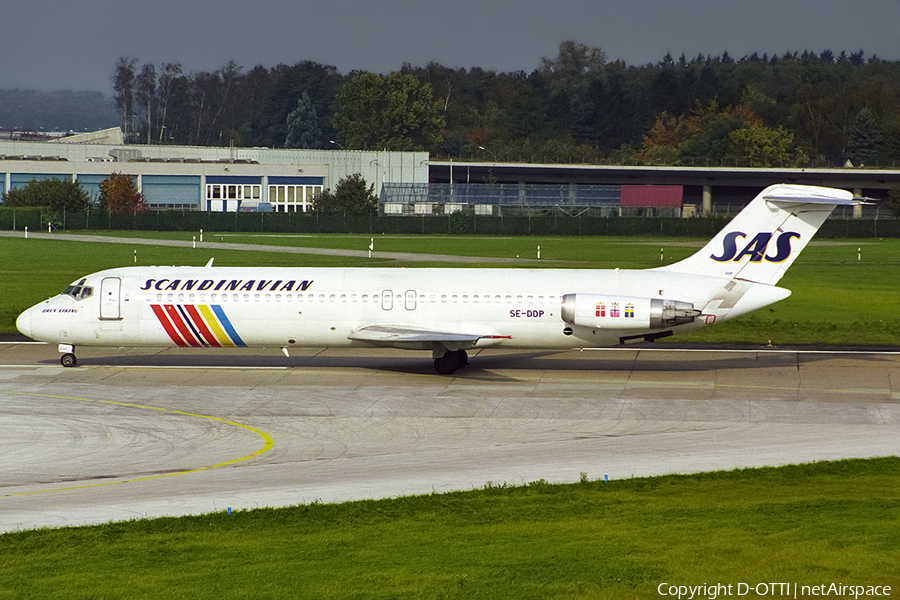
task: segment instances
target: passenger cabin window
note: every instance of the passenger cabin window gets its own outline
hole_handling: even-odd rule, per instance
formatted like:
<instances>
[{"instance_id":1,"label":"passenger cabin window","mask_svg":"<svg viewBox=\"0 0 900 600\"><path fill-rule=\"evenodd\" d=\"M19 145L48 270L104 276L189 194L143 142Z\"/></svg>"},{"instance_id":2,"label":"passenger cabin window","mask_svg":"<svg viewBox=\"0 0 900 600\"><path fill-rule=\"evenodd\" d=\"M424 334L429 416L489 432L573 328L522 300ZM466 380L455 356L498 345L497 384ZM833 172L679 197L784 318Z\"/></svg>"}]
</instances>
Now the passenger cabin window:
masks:
<instances>
[{"instance_id":1,"label":"passenger cabin window","mask_svg":"<svg viewBox=\"0 0 900 600\"><path fill-rule=\"evenodd\" d=\"M88 298L92 296L93 290L92 286L85 286L86 279L82 279L76 284L70 285L65 289L64 294L69 295L75 299L80 300Z\"/></svg>"}]
</instances>

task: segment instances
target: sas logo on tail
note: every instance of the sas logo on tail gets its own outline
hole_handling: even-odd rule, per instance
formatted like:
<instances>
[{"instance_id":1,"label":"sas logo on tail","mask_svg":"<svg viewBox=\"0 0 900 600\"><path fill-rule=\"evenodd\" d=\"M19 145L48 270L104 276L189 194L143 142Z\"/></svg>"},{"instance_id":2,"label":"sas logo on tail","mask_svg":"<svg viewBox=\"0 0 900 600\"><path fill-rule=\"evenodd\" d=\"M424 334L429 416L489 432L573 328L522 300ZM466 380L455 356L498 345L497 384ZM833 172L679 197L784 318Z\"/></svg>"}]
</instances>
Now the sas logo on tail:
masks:
<instances>
[{"instance_id":1,"label":"sas logo on tail","mask_svg":"<svg viewBox=\"0 0 900 600\"><path fill-rule=\"evenodd\" d=\"M774 234L767 232L760 232L738 252L738 238L747 238L746 234L742 232L728 232L723 241L723 250L721 256L710 255L710 258L718 262L739 261L746 256L750 256L750 262L760 262L764 260L768 262L777 263L785 261L791 254L791 240L795 238L800 239L800 234L796 232L781 232L775 242L775 252L773 256L766 253L767 248Z\"/></svg>"}]
</instances>

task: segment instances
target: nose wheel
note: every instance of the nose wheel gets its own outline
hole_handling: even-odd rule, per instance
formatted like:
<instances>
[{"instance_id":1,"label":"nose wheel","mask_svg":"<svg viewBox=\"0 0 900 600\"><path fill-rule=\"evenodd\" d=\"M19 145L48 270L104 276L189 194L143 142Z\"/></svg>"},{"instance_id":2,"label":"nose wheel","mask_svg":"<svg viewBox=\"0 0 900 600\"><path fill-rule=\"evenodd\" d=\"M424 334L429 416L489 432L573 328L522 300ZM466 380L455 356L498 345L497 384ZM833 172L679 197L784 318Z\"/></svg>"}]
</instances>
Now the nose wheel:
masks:
<instances>
[{"instance_id":1,"label":"nose wheel","mask_svg":"<svg viewBox=\"0 0 900 600\"><path fill-rule=\"evenodd\" d=\"M76 357L74 353L66 353L61 356L60 361L63 367L73 367L77 365L77 361Z\"/></svg>"}]
</instances>

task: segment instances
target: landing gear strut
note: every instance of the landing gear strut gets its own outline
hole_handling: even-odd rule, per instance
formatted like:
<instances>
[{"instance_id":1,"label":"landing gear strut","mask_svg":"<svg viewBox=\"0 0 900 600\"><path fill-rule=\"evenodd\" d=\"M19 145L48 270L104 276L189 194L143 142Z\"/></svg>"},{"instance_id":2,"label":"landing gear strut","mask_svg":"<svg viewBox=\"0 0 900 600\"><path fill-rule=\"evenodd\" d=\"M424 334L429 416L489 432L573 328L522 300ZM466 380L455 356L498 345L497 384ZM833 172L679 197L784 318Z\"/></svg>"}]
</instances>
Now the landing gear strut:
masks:
<instances>
[{"instance_id":1,"label":"landing gear strut","mask_svg":"<svg viewBox=\"0 0 900 600\"><path fill-rule=\"evenodd\" d=\"M439 357L434 360L434 367L439 374L451 374L468 363L468 356L465 350L458 350L456 351L447 351L443 356Z\"/></svg>"}]
</instances>

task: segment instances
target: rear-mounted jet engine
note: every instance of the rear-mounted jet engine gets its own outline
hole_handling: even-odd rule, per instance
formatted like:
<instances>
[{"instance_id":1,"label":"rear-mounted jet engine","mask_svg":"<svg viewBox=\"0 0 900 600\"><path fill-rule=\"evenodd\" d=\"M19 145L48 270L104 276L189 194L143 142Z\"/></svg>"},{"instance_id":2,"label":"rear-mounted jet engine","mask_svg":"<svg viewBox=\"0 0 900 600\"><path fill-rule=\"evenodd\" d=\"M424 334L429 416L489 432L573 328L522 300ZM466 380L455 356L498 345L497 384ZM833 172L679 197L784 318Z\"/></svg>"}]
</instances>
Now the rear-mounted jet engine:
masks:
<instances>
[{"instance_id":1,"label":"rear-mounted jet engine","mask_svg":"<svg viewBox=\"0 0 900 600\"><path fill-rule=\"evenodd\" d=\"M571 325L600 329L628 330L633 329L657 329L690 323L702 313L690 303L676 300L590 294L567 294L562 297L561 317L564 322Z\"/></svg>"}]
</instances>

